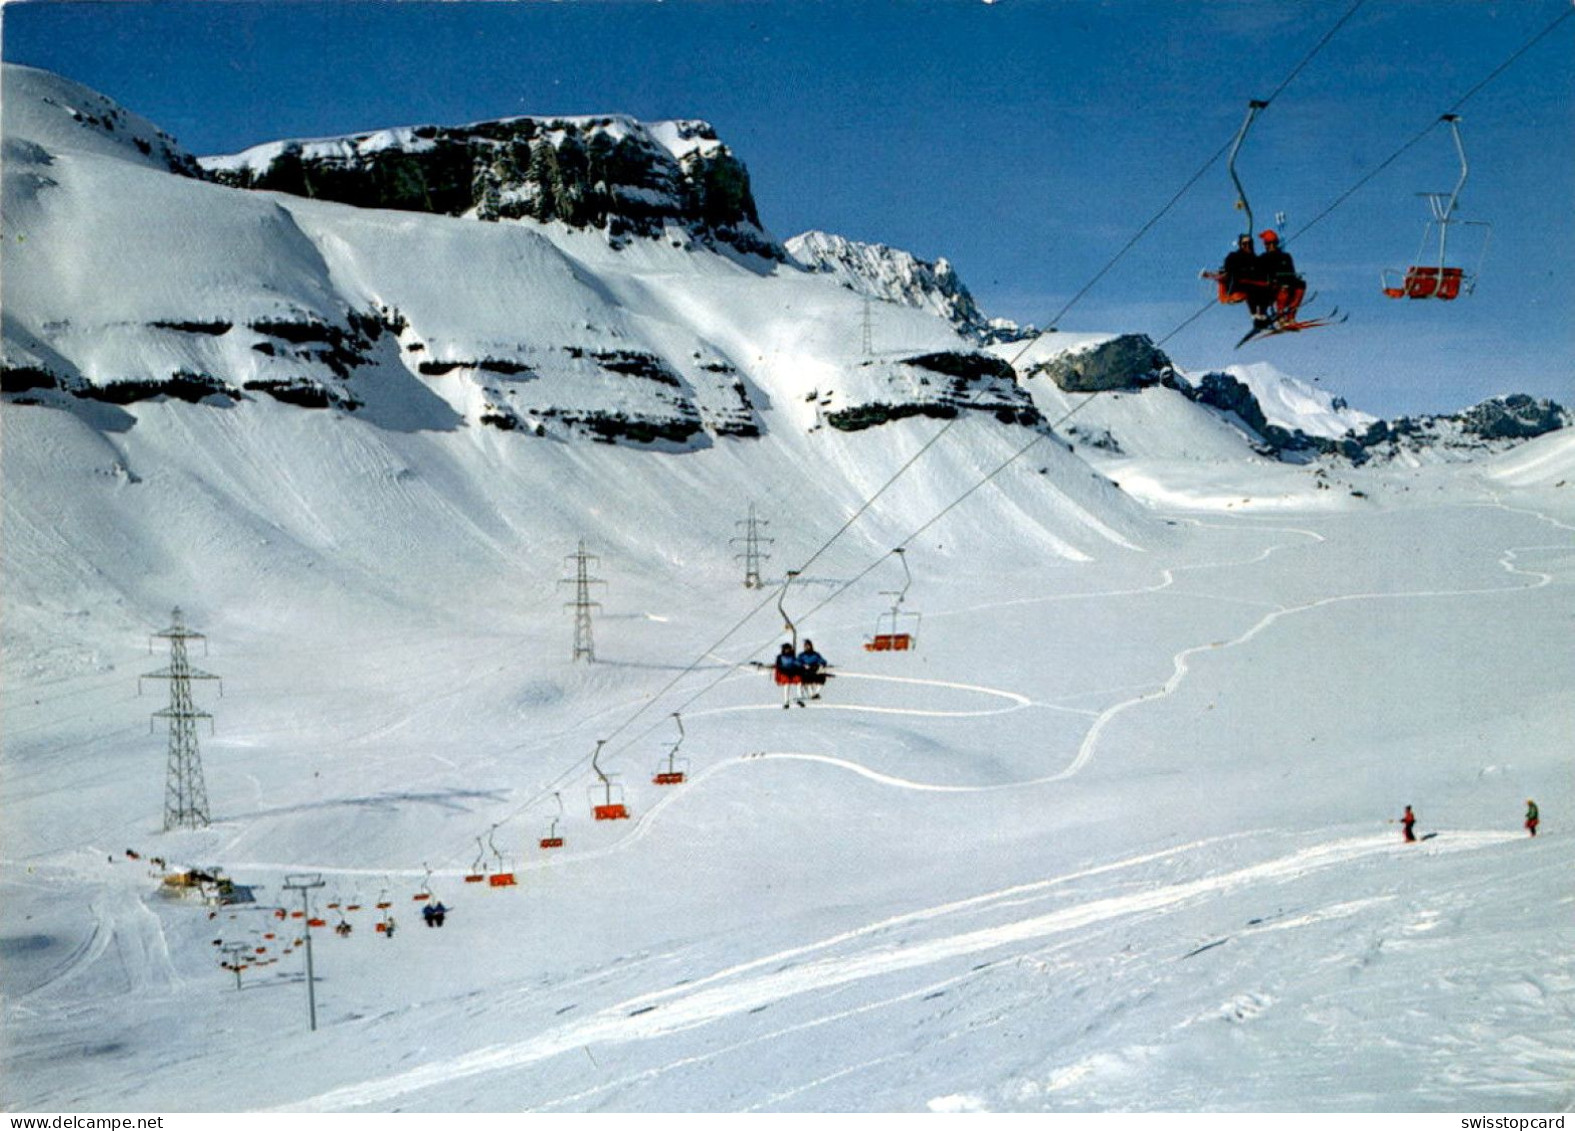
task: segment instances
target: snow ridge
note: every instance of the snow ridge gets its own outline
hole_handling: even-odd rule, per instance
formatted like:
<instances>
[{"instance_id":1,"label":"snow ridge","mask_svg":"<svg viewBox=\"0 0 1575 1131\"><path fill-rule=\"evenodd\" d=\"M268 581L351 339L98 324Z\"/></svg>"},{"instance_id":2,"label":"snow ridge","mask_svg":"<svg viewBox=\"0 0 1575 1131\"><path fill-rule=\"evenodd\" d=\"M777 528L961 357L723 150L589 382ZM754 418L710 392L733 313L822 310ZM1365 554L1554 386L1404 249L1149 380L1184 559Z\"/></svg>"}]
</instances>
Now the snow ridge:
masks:
<instances>
[{"instance_id":1,"label":"snow ridge","mask_svg":"<svg viewBox=\"0 0 1575 1131\"><path fill-rule=\"evenodd\" d=\"M859 295L925 310L951 321L963 335L982 341L990 335L993 324L982 314L969 290L945 257L928 262L900 249L881 244L866 243L814 229L791 238L783 244L795 261L808 269L828 276Z\"/></svg>"}]
</instances>

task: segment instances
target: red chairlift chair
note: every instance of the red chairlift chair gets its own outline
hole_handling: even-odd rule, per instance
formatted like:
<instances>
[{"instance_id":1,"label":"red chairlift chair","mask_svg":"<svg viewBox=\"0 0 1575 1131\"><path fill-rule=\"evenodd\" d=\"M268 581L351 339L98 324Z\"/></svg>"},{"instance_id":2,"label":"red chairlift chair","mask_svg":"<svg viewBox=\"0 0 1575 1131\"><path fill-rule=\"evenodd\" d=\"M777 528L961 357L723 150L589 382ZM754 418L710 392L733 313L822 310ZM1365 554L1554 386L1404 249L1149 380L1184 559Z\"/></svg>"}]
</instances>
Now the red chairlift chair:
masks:
<instances>
[{"instance_id":1,"label":"red chairlift chair","mask_svg":"<svg viewBox=\"0 0 1575 1131\"><path fill-rule=\"evenodd\" d=\"M664 763L660 762L652 780L655 785L670 785L681 784L686 780L688 763L686 759L678 759L677 754L685 738L685 734L680 714L675 711L672 716L677 724L679 732L678 740L673 744Z\"/></svg>"},{"instance_id":2,"label":"red chairlift chair","mask_svg":"<svg viewBox=\"0 0 1575 1131\"><path fill-rule=\"evenodd\" d=\"M598 765L598 755L606 740L598 740L596 749L592 756L592 767L598 778L598 783L590 787L588 791L591 801L594 819L598 821L628 819L630 815L623 799L623 790Z\"/></svg>"},{"instance_id":3,"label":"red chairlift chair","mask_svg":"<svg viewBox=\"0 0 1575 1131\"><path fill-rule=\"evenodd\" d=\"M1456 114L1446 114L1440 120L1449 125L1460 164L1459 177L1451 193L1429 192L1418 194L1427 200L1431 215L1425 226L1415 263L1402 273L1395 271L1382 272L1382 291L1386 297L1398 299L1452 301L1464 294L1472 293L1491 238L1491 224L1485 221L1463 220L1457 216L1458 198L1468 176L1469 168ZM1456 225L1485 228L1477 258L1477 270L1468 273L1464 267L1448 265L1450 228ZM1430 259L1436 254L1436 264L1422 262L1425 256ZM1436 242L1436 253L1428 251Z\"/></svg>"},{"instance_id":4,"label":"red chairlift chair","mask_svg":"<svg viewBox=\"0 0 1575 1131\"><path fill-rule=\"evenodd\" d=\"M552 818L549 828L539 841L539 847L544 850L556 849L564 847L564 838L558 833L558 826L564 814L564 809L561 794L555 793L555 798L558 803L559 813Z\"/></svg>"},{"instance_id":5,"label":"red chairlift chair","mask_svg":"<svg viewBox=\"0 0 1575 1131\"><path fill-rule=\"evenodd\" d=\"M900 547L892 551L902 564L905 581L900 591L883 591L881 595L893 598L893 603L888 611L878 616L875 634L863 644L866 651L881 652L909 651L917 648L917 631L921 613L902 609L907 592L912 582L911 573L906 563L905 550ZM901 625L902 618L912 618L912 631L903 631Z\"/></svg>"}]
</instances>

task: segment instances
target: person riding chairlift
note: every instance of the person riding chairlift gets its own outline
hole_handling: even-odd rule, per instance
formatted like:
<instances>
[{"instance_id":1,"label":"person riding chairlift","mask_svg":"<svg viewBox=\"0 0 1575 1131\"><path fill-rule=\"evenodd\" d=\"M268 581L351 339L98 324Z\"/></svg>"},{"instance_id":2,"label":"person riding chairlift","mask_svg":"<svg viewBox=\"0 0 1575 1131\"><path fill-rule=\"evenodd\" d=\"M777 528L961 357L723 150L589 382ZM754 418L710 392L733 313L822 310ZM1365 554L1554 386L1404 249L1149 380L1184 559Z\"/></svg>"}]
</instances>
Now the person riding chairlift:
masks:
<instances>
[{"instance_id":1,"label":"person riding chairlift","mask_svg":"<svg viewBox=\"0 0 1575 1131\"><path fill-rule=\"evenodd\" d=\"M809 689L809 698L820 699L820 689L824 687L827 677L823 669L829 666L829 662L815 650L812 642L806 638L803 648L797 656L797 661L802 672L802 684Z\"/></svg>"},{"instance_id":2,"label":"person riding chairlift","mask_svg":"<svg viewBox=\"0 0 1575 1131\"><path fill-rule=\"evenodd\" d=\"M1297 274L1292 256L1280 246L1278 233L1271 229L1259 233L1265 250L1257 257L1256 270L1263 283L1258 299L1260 310L1254 313L1254 326L1262 326L1274 322L1282 325L1294 323L1306 289L1306 282Z\"/></svg>"},{"instance_id":3,"label":"person riding chairlift","mask_svg":"<svg viewBox=\"0 0 1575 1131\"><path fill-rule=\"evenodd\" d=\"M789 708L793 688L797 687L800 700L803 694L803 668L798 657L794 652L792 643L784 642L774 664L774 677L778 685L782 687L784 708Z\"/></svg>"},{"instance_id":4,"label":"person riding chairlift","mask_svg":"<svg viewBox=\"0 0 1575 1131\"><path fill-rule=\"evenodd\" d=\"M1237 237L1236 245L1226 256L1219 270L1203 272L1204 277L1218 281L1218 299L1223 304L1247 303L1252 315L1260 313L1259 296L1263 286L1258 267L1258 257L1251 234L1244 233Z\"/></svg>"}]
</instances>

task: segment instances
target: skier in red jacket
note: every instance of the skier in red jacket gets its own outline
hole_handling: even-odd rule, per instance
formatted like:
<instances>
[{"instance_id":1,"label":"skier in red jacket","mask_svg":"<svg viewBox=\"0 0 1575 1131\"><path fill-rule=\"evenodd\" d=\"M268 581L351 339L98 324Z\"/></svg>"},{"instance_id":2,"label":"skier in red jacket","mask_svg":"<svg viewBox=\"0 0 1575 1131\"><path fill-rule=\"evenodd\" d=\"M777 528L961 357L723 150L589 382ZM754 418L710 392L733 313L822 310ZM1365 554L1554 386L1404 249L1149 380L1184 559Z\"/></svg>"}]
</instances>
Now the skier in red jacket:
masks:
<instances>
[{"instance_id":1,"label":"skier in red jacket","mask_svg":"<svg viewBox=\"0 0 1575 1131\"><path fill-rule=\"evenodd\" d=\"M1411 805L1407 805L1400 821L1402 825L1404 840L1408 842L1415 842L1414 826L1417 821Z\"/></svg>"}]
</instances>

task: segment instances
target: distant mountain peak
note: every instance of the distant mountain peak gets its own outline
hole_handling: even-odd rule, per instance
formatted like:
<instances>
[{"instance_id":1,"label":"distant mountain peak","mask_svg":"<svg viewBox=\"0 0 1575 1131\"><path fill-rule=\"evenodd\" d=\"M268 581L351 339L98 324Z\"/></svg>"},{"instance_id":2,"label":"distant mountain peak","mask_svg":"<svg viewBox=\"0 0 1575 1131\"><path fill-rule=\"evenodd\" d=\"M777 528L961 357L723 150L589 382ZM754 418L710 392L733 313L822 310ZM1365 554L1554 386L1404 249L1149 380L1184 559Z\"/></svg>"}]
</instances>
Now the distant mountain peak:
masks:
<instances>
[{"instance_id":1,"label":"distant mountain peak","mask_svg":"<svg viewBox=\"0 0 1575 1131\"><path fill-rule=\"evenodd\" d=\"M811 229L784 242L787 253L805 269L831 276L848 289L871 298L926 310L952 322L963 335L981 343L1024 336L1013 323L987 319L949 261L942 257L929 262L901 249L882 244L857 241L828 232Z\"/></svg>"}]
</instances>

